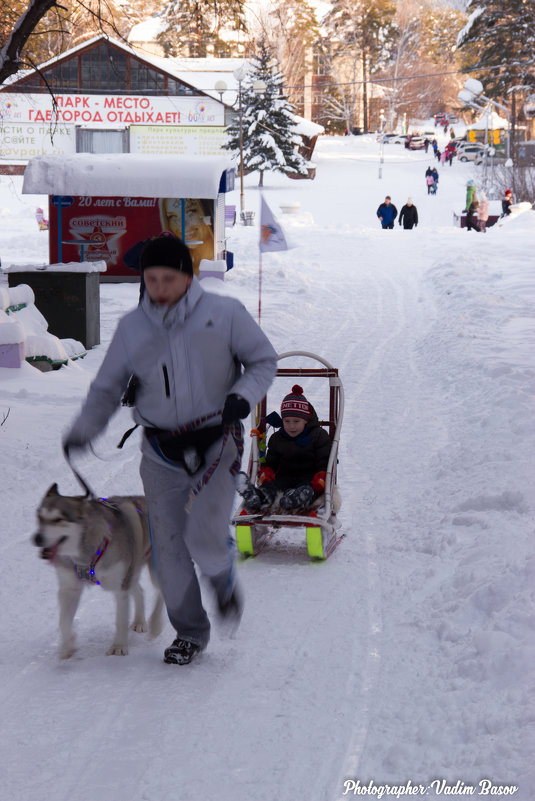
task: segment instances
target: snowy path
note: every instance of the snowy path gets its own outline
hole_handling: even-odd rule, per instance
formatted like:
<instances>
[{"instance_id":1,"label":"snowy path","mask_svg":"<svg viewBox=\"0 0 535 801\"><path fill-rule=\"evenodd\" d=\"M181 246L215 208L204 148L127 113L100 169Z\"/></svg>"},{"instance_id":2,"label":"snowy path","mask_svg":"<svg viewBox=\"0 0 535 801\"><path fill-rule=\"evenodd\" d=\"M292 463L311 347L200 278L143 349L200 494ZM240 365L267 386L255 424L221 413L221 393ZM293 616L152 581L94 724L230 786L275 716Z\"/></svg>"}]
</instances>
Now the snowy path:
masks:
<instances>
[{"instance_id":1,"label":"snowy path","mask_svg":"<svg viewBox=\"0 0 535 801\"><path fill-rule=\"evenodd\" d=\"M128 658L104 657L113 629L113 599L93 587L85 592L76 621L79 650L69 662L57 662L57 613L54 575L28 543L38 497L57 479L63 493L79 491L61 455L60 438L105 350L93 349L83 364L23 385L2 383L0 413L10 407L9 424L0 428L1 445L9 456L2 474L3 514L10 533L0 541L3 562L0 697L5 725L3 794L12 801L158 801L167 797L183 801L340 801L344 779L427 783L437 776L474 783L482 776L525 785L516 801L532 799L526 753L530 716L525 674L532 663L530 478L534 467L530 401L535 371L527 334L535 288L526 257L526 238L500 238L501 264L492 268L497 240L464 236L449 224L467 172L462 164L444 173L438 199L417 195L423 165L414 156L397 151L385 165L385 183L376 187L376 143L325 140L316 182L280 182L266 188L267 201L300 198L302 213L284 222L298 247L287 254L269 254L264 261L263 325L278 351L302 349L318 353L340 369L346 400L339 464L344 539L326 564L310 563L301 540L279 539L257 558L238 563L247 603L237 638L227 640L215 623L209 650L192 666L175 670L162 663L162 651L172 637L170 626L155 643L132 632ZM139 492L137 435L119 453L113 448L130 421L123 410L96 449L101 459L88 455L80 466L95 491ZM225 283L255 314L257 300L256 229L235 229L236 268ZM414 194L424 223L412 232L378 230L373 213L384 192ZM101 292L102 343L110 339L117 316L137 302L135 285L105 285ZM373 187L374 200L354 194L355 174ZM273 389L273 407L289 389L285 379ZM302 382L314 403L322 403L313 383Z\"/></svg>"}]
</instances>

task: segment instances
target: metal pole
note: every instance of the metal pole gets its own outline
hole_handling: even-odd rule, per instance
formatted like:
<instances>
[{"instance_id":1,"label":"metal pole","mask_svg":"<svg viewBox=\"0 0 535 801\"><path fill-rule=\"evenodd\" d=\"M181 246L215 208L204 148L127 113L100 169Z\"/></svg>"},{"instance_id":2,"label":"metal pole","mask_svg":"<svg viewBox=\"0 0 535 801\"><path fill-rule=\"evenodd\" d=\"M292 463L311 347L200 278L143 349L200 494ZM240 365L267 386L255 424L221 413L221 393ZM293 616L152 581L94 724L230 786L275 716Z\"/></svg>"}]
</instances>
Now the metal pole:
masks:
<instances>
[{"instance_id":1,"label":"metal pole","mask_svg":"<svg viewBox=\"0 0 535 801\"><path fill-rule=\"evenodd\" d=\"M380 145L380 158L378 176L379 179L382 179L382 165L384 161L384 131L385 123L386 119L384 115L383 110L381 110L381 114L380 119L381 123L380 136L381 140Z\"/></svg>"},{"instance_id":2,"label":"metal pole","mask_svg":"<svg viewBox=\"0 0 535 801\"><path fill-rule=\"evenodd\" d=\"M243 221L244 201L244 176L243 153L243 127L242 104L242 82L238 81L239 91L239 119L240 141L240 207L242 214L242 219Z\"/></svg>"}]
</instances>

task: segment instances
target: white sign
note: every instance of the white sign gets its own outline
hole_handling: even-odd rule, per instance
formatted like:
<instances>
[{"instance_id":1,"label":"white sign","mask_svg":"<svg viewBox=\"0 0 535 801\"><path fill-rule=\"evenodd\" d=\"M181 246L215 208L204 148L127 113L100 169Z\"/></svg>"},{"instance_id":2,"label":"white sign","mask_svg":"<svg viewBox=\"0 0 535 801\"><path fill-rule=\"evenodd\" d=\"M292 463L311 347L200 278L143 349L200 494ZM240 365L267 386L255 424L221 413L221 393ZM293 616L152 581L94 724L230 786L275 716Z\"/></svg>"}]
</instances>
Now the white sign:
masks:
<instances>
[{"instance_id":1,"label":"white sign","mask_svg":"<svg viewBox=\"0 0 535 801\"><path fill-rule=\"evenodd\" d=\"M10 93L0 93L0 123L53 124L67 124L109 128L122 128L134 125L224 126L224 106L213 98L194 96L152 96L61 94L54 97L47 93L40 94Z\"/></svg>"},{"instance_id":2,"label":"white sign","mask_svg":"<svg viewBox=\"0 0 535 801\"><path fill-rule=\"evenodd\" d=\"M203 128L198 127L138 126L130 126L130 152L146 154L170 154L199 156L216 155L222 155L221 146L227 139L224 127Z\"/></svg>"},{"instance_id":3,"label":"white sign","mask_svg":"<svg viewBox=\"0 0 535 801\"><path fill-rule=\"evenodd\" d=\"M75 127L71 125L59 125L55 126L40 124L9 123L0 121L0 159L9 160L27 160L36 156L45 154L66 155L74 154L76 150L76 136Z\"/></svg>"}]
</instances>

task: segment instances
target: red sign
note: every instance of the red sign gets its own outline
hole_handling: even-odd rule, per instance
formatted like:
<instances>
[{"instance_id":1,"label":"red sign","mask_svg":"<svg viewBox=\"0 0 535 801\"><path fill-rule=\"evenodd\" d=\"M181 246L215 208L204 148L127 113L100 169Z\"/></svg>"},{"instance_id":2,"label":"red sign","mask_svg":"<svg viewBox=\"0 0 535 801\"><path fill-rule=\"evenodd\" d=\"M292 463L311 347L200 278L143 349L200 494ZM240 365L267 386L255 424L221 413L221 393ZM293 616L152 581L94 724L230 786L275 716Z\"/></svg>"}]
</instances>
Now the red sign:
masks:
<instances>
[{"instance_id":1,"label":"red sign","mask_svg":"<svg viewBox=\"0 0 535 801\"><path fill-rule=\"evenodd\" d=\"M103 275L136 277L138 273L129 251L145 239L157 235L164 230L169 230L182 238L190 248L196 274L201 260L216 258L214 239L214 201L210 199L101 197L73 196L66 205L57 195L49 198L49 235L50 263L61 263L104 260L107 265L107 272Z\"/></svg>"}]
</instances>

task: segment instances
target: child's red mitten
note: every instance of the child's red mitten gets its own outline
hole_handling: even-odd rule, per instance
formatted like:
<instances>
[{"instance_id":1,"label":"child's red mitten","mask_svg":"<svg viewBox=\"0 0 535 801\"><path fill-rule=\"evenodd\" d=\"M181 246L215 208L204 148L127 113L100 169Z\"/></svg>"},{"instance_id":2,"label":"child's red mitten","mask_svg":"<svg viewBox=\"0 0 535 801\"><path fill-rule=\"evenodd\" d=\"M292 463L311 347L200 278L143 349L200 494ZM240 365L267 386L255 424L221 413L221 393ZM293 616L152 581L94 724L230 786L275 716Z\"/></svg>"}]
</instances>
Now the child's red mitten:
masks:
<instances>
[{"instance_id":1,"label":"child's red mitten","mask_svg":"<svg viewBox=\"0 0 535 801\"><path fill-rule=\"evenodd\" d=\"M310 483L312 487L317 495L323 494L325 490L326 471L321 471L316 473Z\"/></svg>"},{"instance_id":2,"label":"child's red mitten","mask_svg":"<svg viewBox=\"0 0 535 801\"><path fill-rule=\"evenodd\" d=\"M259 476L259 480L261 485L269 483L275 480L275 474L272 468L268 466L264 466L260 471Z\"/></svg>"}]
</instances>

